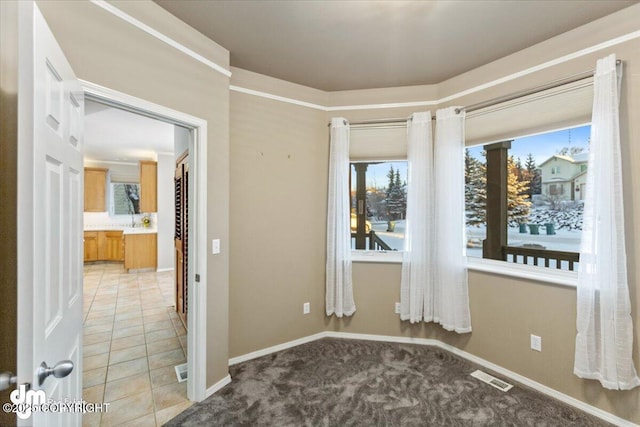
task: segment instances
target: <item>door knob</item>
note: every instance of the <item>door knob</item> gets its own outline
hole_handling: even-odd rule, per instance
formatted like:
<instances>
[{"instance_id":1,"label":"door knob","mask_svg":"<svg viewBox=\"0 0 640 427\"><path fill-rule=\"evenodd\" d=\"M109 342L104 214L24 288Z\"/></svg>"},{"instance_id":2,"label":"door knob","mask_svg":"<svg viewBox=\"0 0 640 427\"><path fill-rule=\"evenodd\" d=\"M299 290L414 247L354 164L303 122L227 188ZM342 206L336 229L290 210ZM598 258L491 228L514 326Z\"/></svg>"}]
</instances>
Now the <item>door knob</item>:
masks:
<instances>
[{"instance_id":1,"label":"door knob","mask_svg":"<svg viewBox=\"0 0 640 427\"><path fill-rule=\"evenodd\" d=\"M73 371L74 365L72 361L68 360L64 360L59 362L52 368L47 366L46 362L43 361L37 371L38 381L39 386L42 386L45 380L48 376L52 375L57 378L63 378L67 376Z\"/></svg>"},{"instance_id":2,"label":"door knob","mask_svg":"<svg viewBox=\"0 0 640 427\"><path fill-rule=\"evenodd\" d=\"M1 373L0 374L0 391L10 388L11 384L16 384L17 382L17 376L13 375L13 373L11 372L3 372Z\"/></svg>"}]
</instances>

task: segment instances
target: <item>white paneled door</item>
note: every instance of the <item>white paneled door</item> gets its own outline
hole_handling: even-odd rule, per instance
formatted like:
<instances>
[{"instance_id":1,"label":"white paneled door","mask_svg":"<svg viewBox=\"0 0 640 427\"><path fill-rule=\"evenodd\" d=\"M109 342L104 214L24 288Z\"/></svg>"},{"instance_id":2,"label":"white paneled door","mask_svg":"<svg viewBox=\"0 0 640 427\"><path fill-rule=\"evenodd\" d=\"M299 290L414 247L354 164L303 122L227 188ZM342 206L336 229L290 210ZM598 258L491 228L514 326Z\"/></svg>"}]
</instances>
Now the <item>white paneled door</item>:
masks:
<instances>
[{"instance_id":1,"label":"white paneled door","mask_svg":"<svg viewBox=\"0 0 640 427\"><path fill-rule=\"evenodd\" d=\"M22 1L19 8L18 176L18 383L31 383L31 391L44 390L47 399L64 402L82 398L82 224L83 194L83 148L82 129L84 104L82 90L73 72L35 3L31 1ZM81 426L81 412L34 412L26 419L18 420L22 425ZM67 375L61 365L39 378L38 369L42 363L52 368L61 361L73 362L73 370Z\"/></svg>"}]
</instances>

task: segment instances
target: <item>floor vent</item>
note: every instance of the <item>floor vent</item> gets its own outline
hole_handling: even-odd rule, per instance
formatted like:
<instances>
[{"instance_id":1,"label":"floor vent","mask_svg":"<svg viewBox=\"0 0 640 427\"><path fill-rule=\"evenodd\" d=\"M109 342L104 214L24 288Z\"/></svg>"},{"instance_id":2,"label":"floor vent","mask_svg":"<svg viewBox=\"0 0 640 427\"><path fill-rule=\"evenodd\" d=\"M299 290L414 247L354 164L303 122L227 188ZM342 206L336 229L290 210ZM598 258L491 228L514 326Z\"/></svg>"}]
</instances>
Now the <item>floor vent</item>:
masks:
<instances>
[{"instance_id":1,"label":"floor vent","mask_svg":"<svg viewBox=\"0 0 640 427\"><path fill-rule=\"evenodd\" d=\"M507 383L479 370L477 370L470 374L472 376L500 390L505 392L511 389L513 385Z\"/></svg>"},{"instance_id":2,"label":"floor vent","mask_svg":"<svg viewBox=\"0 0 640 427\"><path fill-rule=\"evenodd\" d=\"M178 381L179 382L183 382L187 380L187 364L186 363L179 365L175 366L175 370Z\"/></svg>"}]
</instances>

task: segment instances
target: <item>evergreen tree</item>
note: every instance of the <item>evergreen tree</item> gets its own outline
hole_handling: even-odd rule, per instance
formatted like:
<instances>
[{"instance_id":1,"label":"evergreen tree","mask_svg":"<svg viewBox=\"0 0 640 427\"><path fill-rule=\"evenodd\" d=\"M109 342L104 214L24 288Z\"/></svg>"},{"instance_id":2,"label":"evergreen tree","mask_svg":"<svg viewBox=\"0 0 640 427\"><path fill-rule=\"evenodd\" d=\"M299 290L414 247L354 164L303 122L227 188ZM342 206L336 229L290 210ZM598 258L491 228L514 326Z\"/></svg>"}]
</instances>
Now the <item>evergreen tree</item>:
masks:
<instances>
[{"instance_id":1,"label":"evergreen tree","mask_svg":"<svg viewBox=\"0 0 640 427\"><path fill-rule=\"evenodd\" d=\"M483 162L473 157L467 148L465 151L465 188L466 224L472 226L478 226L486 223L486 167Z\"/></svg>"},{"instance_id":2,"label":"evergreen tree","mask_svg":"<svg viewBox=\"0 0 640 427\"><path fill-rule=\"evenodd\" d=\"M531 202L529 200L529 185L528 181L522 181L518 179L518 169L514 160L513 156L509 156L507 164L508 175L507 176L507 202L508 216L510 225L516 225L520 223L526 223L528 220Z\"/></svg>"},{"instance_id":3,"label":"evergreen tree","mask_svg":"<svg viewBox=\"0 0 640 427\"><path fill-rule=\"evenodd\" d=\"M537 166L534 158L531 153L529 153L526 160L525 165L525 171L526 177L529 182L529 188L528 193L531 200L534 194L541 194L541 173Z\"/></svg>"},{"instance_id":4,"label":"evergreen tree","mask_svg":"<svg viewBox=\"0 0 640 427\"><path fill-rule=\"evenodd\" d=\"M394 220L403 219L406 208L406 195L400 180L399 170L394 170L392 165L388 174L389 182L387 190L387 211L389 220Z\"/></svg>"}]
</instances>

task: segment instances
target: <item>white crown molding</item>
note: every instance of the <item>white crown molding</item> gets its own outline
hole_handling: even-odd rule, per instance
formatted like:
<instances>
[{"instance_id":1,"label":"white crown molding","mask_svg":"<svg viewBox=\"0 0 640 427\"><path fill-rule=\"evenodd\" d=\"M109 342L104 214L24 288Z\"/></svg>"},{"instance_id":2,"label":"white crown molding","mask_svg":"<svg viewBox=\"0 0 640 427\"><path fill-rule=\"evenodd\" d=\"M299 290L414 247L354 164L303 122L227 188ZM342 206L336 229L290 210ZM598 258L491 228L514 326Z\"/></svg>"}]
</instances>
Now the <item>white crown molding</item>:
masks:
<instances>
[{"instance_id":1,"label":"white crown molding","mask_svg":"<svg viewBox=\"0 0 640 427\"><path fill-rule=\"evenodd\" d=\"M640 31L635 31L572 53L557 58L543 63L471 88L436 100L431 100L393 103L370 104L335 106L324 106L310 103L292 98L284 97L261 91L254 90L234 85L230 86L231 90L278 101L284 102L316 109L323 111L337 111L364 110L429 106L437 105L457 99L519 78L581 57L640 37Z\"/></svg>"},{"instance_id":2,"label":"white crown molding","mask_svg":"<svg viewBox=\"0 0 640 427\"><path fill-rule=\"evenodd\" d=\"M224 378L217 382L206 390L205 397L206 398L210 397L212 395L230 383L232 382L231 377L228 373Z\"/></svg>"},{"instance_id":3,"label":"white crown molding","mask_svg":"<svg viewBox=\"0 0 640 427\"><path fill-rule=\"evenodd\" d=\"M635 31L595 45L560 57L509 75L458 93L440 99L437 103L443 103L505 83L525 76L575 59L634 39L640 37L640 31Z\"/></svg>"},{"instance_id":4,"label":"white crown molding","mask_svg":"<svg viewBox=\"0 0 640 427\"><path fill-rule=\"evenodd\" d=\"M213 69L218 72L228 77L232 75L230 71L190 49L162 33L154 29L103 0L90 0L90 2L99 7L134 26L161 41L178 50Z\"/></svg>"},{"instance_id":5,"label":"white crown molding","mask_svg":"<svg viewBox=\"0 0 640 427\"><path fill-rule=\"evenodd\" d=\"M433 339L365 334L330 331L325 331L319 333L260 350L244 355L229 359L229 366L233 365L297 346L323 338L335 338L400 343L435 346L498 373L515 381L594 416L621 427L637 427L638 425L546 386L514 372L446 343Z\"/></svg>"},{"instance_id":6,"label":"white crown molding","mask_svg":"<svg viewBox=\"0 0 640 427\"><path fill-rule=\"evenodd\" d=\"M323 111L329 111L327 107L321 105L286 97L246 88L234 85L230 85L229 88L230 90L247 94L269 99L287 103L311 108Z\"/></svg>"}]
</instances>

